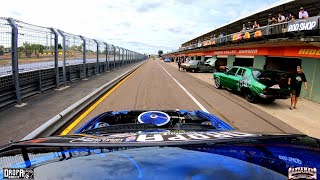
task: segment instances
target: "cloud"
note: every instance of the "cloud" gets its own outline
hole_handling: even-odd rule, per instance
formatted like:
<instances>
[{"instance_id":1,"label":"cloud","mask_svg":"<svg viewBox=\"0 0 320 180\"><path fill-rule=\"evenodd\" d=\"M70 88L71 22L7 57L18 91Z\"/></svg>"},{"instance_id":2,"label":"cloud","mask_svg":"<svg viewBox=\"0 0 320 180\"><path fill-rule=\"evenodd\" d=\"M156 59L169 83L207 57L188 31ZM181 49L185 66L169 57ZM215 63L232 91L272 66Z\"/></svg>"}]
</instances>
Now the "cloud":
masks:
<instances>
[{"instance_id":1,"label":"cloud","mask_svg":"<svg viewBox=\"0 0 320 180\"><path fill-rule=\"evenodd\" d=\"M119 24L126 27L130 27L132 25L128 22L122 22L124 23L121 23Z\"/></svg>"},{"instance_id":2,"label":"cloud","mask_svg":"<svg viewBox=\"0 0 320 180\"><path fill-rule=\"evenodd\" d=\"M137 8L136 10L141 13L150 11L154 9L158 8L162 5L161 4L160 2L146 2L148 3L144 3L138 7Z\"/></svg>"},{"instance_id":3,"label":"cloud","mask_svg":"<svg viewBox=\"0 0 320 180\"><path fill-rule=\"evenodd\" d=\"M169 28L167 29L169 32L176 33L180 33L183 31L181 29L175 28Z\"/></svg>"},{"instance_id":4,"label":"cloud","mask_svg":"<svg viewBox=\"0 0 320 180\"><path fill-rule=\"evenodd\" d=\"M198 1L192 0L176 0L177 2L182 4L185 5L190 5L197 2Z\"/></svg>"},{"instance_id":5,"label":"cloud","mask_svg":"<svg viewBox=\"0 0 320 180\"><path fill-rule=\"evenodd\" d=\"M14 16L21 16L22 14L16 11L11 11L10 14L12 14Z\"/></svg>"},{"instance_id":6,"label":"cloud","mask_svg":"<svg viewBox=\"0 0 320 180\"><path fill-rule=\"evenodd\" d=\"M36 4L47 4L52 2L45 0L11 0L2 2L0 8L1 16L12 17L31 24L48 27L53 27L77 35L82 35L88 38L96 39L128 49L145 53L152 53L157 52L160 48L164 51L170 51L177 48L183 43L205 33L221 25L229 22L247 13L266 6L278 0L270 0L267 2L264 0L253 1L249 3L244 0L203 0L199 1L193 0L168 0L164 1L160 0L130 0L111 0L107 1L95 0L90 0L90 3L80 3L76 0L56 0L55 4L63 4L63 6L59 6L59 11L54 13L47 8L39 8Z\"/></svg>"}]
</instances>

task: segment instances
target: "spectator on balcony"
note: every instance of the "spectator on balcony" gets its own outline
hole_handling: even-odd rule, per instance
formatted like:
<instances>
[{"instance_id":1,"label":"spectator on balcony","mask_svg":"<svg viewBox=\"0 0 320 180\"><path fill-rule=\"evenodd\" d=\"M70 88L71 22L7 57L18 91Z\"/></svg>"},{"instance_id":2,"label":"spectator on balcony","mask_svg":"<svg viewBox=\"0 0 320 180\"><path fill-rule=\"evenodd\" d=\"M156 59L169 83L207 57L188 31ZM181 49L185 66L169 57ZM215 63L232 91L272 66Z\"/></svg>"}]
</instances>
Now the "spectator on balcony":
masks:
<instances>
[{"instance_id":1,"label":"spectator on balcony","mask_svg":"<svg viewBox=\"0 0 320 180\"><path fill-rule=\"evenodd\" d=\"M276 24L277 23L277 19L271 14L269 14L268 23L268 25Z\"/></svg>"},{"instance_id":2,"label":"spectator on balcony","mask_svg":"<svg viewBox=\"0 0 320 180\"><path fill-rule=\"evenodd\" d=\"M272 18L272 14L269 14L268 21L268 25L272 25L272 21L273 23Z\"/></svg>"},{"instance_id":3,"label":"spectator on balcony","mask_svg":"<svg viewBox=\"0 0 320 180\"><path fill-rule=\"evenodd\" d=\"M224 35L221 31L219 37L223 37Z\"/></svg>"},{"instance_id":4,"label":"spectator on balcony","mask_svg":"<svg viewBox=\"0 0 320 180\"><path fill-rule=\"evenodd\" d=\"M286 18L286 20L287 22L292 20L292 15L293 14L289 13Z\"/></svg>"},{"instance_id":5,"label":"spectator on balcony","mask_svg":"<svg viewBox=\"0 0 320 180\"><path fill-rule=\"evenodd\" d=\"M254 21L254 23L252 27L253 31L254 30L258 28L260 28L260 26L258 22L256 21Z\"/></svg>"},{"instance_id":6,"label":"spectator on balcony","mask_svg":"<svg viewBox=\"0 0 320 180\"><path fill-rule=\"evenodd\" d=\"M300 10L299 15L299 19L305 19L309 17L308 12L303 9L305 8L301 7Z\"/></svg>"},{"instance_id":7,"label":"spectator on balcony","mask_svg":"<svg viewBox=\"0 0 320 180\"><path fill-rule=\"evenodd\" d=\"M285 20L285 16L283 16L280 12L278 15L278 23L280 23L285 22L286 18Z\"/></svg>"},{"instance_id":8,"label":"spectator on balcony","mask_svg":"<svg viewBox=\"0 0 320 180\"><path fill-rule=\"evenodd\" d=\"M278 23L277 19L274 17L272 17L272 24L274 24Z\"/></svg>"},{"instance_id":9,"label":"spectator on balcony","mask_svg":"<svg viewBox=\"0 0 320 180\"><path fill-rule=\"evenodd\" d=\"M244 33L246 30L247 29L245 24L243 24L242 32Z\"/></svg>"},{"instance_id":10,"label":"spectator on balcony","mask_svg":"<svg viewBox=\"0 0 320 180\"><path fill-rule=\"evenodd\" d=\"M250 21L248 23L248 27L247 25L246 30L251 30L252 29L252 25Z\"/></svg>"},{"instance_id":11,"label":"spectator on balcony","mask_svg":"<svg viewBox=\"0 0 320 180\"><path fill-rule=\"evenodd\" d=\"M211 37L211 39L216 38L216 34L212 34Z\"/></svg>"}]
</instances>

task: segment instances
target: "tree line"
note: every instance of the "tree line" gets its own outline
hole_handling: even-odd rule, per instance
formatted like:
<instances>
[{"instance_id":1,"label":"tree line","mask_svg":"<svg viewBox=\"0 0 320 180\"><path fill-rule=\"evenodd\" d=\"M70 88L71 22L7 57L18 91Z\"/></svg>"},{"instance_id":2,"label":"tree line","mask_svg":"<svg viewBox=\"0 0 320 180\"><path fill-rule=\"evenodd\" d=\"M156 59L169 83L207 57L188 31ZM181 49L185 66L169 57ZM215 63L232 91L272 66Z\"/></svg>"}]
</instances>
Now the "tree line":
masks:
<instances>
[{"instance_id":1,"label":"tree line","mask_svg":"<svg viewBox=\"0 0 320 180\"><path fill-rule=\"evenodd\" d=\"M49 53L54 51L54 46L45 46L41 44L33 44L26 42L24 42L23 45L18 47L18 55L20 58L22 54L26 56L28 58L32 57L33 54L37 56L38 58L40 53ZM83 50L83 44L82 44L78 46L77 45L67 46L66 49L68 51L75 51L82 52ZM3 45L0 45L0 55L4 55L5 53L5 49ZM63 48L61 44L58 44L58 50L61 51L62 51ZM89 49L88 49L87 48L86 52L90 53L94 53L97 52ZM106 52L105 48L103 48L103 51L99 50L99 53L105 54ZM112 50L108 53L113 54ZM118 55L118 52L117 53Z\"/></svg>"}]
</instances>

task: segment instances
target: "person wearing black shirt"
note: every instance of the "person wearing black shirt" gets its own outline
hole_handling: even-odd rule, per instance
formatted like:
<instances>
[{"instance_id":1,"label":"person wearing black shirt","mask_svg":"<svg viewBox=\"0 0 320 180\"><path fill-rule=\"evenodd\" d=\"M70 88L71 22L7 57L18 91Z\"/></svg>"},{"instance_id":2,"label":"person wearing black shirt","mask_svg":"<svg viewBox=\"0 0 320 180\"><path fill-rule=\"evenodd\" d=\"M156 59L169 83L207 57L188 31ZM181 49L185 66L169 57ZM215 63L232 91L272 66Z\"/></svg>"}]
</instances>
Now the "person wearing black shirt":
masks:
<instances>
[{"instance_id":1,"label":"person wearing black shirt","mask_svg":"<svg viewBox=\"0 0 320 180\"><path fill-rule=\"evenodd\" d=\"M302 68L299 66L297 66L297 72L293 74L292 75L288 80L288 84L291 88L291 105L289 109L292 110L292 108L296 109L296 105L301 91L302 82L304 82L305 86L305 90L307 91L308 90L308 86L307 81L305 75L302 71Z\"/></svg>"},{"instance_id":2,"label":"person wearing black shirt","mask_svg":"<svg viewBox=\"0 0 320 180\"><path fill-rule=\"evenodd\" d=\"M181 66L181 59L179 57L178 64L178 69L180 72Z\"/></svg>"}]
</instances>

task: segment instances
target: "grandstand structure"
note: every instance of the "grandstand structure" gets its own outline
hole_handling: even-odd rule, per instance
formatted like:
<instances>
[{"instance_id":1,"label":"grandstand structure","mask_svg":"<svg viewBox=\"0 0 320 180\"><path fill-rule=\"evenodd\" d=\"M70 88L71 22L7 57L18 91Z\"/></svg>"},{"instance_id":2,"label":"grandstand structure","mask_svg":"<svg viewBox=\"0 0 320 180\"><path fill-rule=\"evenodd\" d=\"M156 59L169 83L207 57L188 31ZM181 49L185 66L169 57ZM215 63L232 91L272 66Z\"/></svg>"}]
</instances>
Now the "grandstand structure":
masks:
<instances>
[{"instance_id":1,"label":"grandstand structure","mask_svg":"<svg viewBox=\"0 0 320 180\"><path fill-rule=\"evenodd\" d=\"M301 91L301 97L315 102L320 103L320 15L320 5L319 0L284 0L258 11L245 16L223 25L209 32L182 43L179 49L168 53L163 56L178 58L190 57L190 59L206 60L208 58L216 58L215 63L221 66L241 66L252 67L262 69L273 69L291 72L295 72L297 66L302 66L304 72L307 78L309 85L309 91ZM291 14L297 19L278 23L268 23L269 16L277 18L279 13L287 17ZM309 18L299 19L299 12L301 7L309 13ZM249 21L252 25L254 21L259 21L260 28L243 28L243 24L248 25ZM225 34L222 36L217 36L221 33Z\"/></svg>"}]
</instances>

